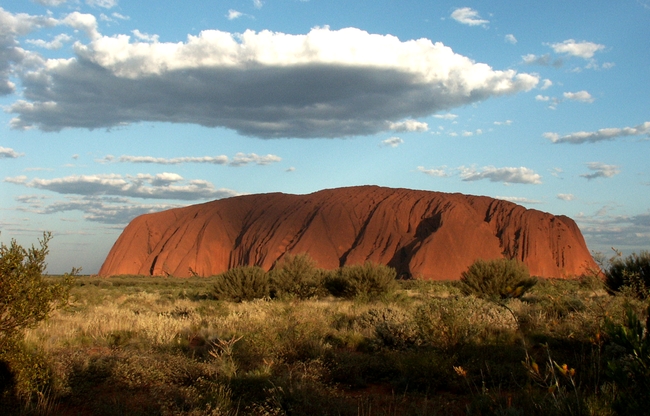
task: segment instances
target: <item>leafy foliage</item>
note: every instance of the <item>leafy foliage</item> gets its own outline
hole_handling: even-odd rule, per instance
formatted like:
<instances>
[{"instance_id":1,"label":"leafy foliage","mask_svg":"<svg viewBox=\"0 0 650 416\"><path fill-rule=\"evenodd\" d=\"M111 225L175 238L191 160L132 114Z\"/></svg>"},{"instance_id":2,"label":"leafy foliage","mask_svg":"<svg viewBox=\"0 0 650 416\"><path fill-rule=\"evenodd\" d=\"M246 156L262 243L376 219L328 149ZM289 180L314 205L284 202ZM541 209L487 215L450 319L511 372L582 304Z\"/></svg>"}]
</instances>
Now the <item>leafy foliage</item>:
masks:
<instances>
[{"instance_id":1,"label":"leafy foliage","mask_svg":"<svg viewBox=\"0 0 650 416\"><path fill-rule=\"evenodd\" d=\"M0 402L10 403L16 395L28 396L42 389L50 380L50 372L39 353L31 351L23 344L24 329L33 327L39 322L47 318L53 308L67 301L74 274L78 271L73 269L72 273L65 275L60 282L52 284L45 281L42 275L46 268L45 259L48 253L48 244L51 239L51 233L45 233L39 247L24 248L13 239L9 246L0 243Z\"/></svg>"},{"instance_id":2,"label":"leafy foliage","mask_svg":"<svg viewBox=\"0 0 650 416\"><path fill-rule=\"evenodd\" d=\"M609 265L604 269L605 279L605 284L609 293L614 293L626 289L640 299L648 298L650 291L650 252L646 251L641 251L638 255L634 253L627 257L623 258L620 253L609 261Z\"/></svg>"},{"instance_id":3,"label":"leafy foliage","mask_svg":"<svg viewBox=\"0 0 650 416\"><path fill-rule=\"evenodd\" d=\"M71 282L72 276L76 271L64 277L60 284L49 284L44 281L42 275L46 268L45 259L48 253L48 245L52 234L46 233L40 241L40 248L32 247L27 250L12 240L9 246L0 244L0 345L20 331L33 326L40 321L46 318L54 307L56 302L60 303L67 300Z\"/></svg>"},{"instance_id":4,"label":"leafy foliage","mask_svg":"<svg viewBox=\"0 0 650 416\"><path fill-rule=\"evenodd\" d=\"M371 299L377 298L383 295L392 293L397 289L398 285L396 281L396 272L393 268L383 265L367 262L362 265L355 265L345 266L330 273L326 278L324 284L330 293L336 297L353 298L359 296L365 296Z\"/></svg>"},{"instance_id":5,"label":"leafy foliage","mask_svg":"<svg viewBox=\"0 0 650 416\"><path fill-rule=\"evenodd\" d=\"M322 282L324 273L316 267L316 263L307 253L295 255L287 255L275 265L274 269L269 272L272 297L280 297L288 295L293 295L300 299L307 299L319 295L322 291Z\"/></svg>"},{"instance_id":6,"label":"leafy foliage","mask_svg":"<svg viewBox=\"0 0 650 416\"><path fill-rule=\"evenodd\" d=\"M606 321L606 332L613 344L610 350L614 357L608 361L609 374L615 382L619 389L618 396L612 406L619 414L632 415L645 415L648 411L647 407L650 400L650 335L647 331L650 327L650 306L646 312L647 317L644 324L630 307L626 311L626 319L623 324L615 325L610 321Z\"/></svg>"},{"instance_id":7,"label":"leafy foliage","mask_svg":"<svg viewBox=\"0 0 650 416\"><path fill-rule=\"evenodd\" d=\"M537 279L530 276L527 267L522 263L516 260L506 259L496 259L494 260L478 260L469 266L468 270L462 273L460 281L462 292L467 295L473 294L478 297L503 299L520 297L537 283Z\"/></svg>"},{"instance_id":8,"label":"leafy foliage","mask_svg":"<svg viewBox=\"0 0 650 416\"><path fill-rule=\"evenodd\" d=\"M238 302L262 298L269 296L269 278L266 272L260 266L241 266L229 270L218 276L212 290L213 297L218 300L224 300Z\"/></svg>"}]
</instances>

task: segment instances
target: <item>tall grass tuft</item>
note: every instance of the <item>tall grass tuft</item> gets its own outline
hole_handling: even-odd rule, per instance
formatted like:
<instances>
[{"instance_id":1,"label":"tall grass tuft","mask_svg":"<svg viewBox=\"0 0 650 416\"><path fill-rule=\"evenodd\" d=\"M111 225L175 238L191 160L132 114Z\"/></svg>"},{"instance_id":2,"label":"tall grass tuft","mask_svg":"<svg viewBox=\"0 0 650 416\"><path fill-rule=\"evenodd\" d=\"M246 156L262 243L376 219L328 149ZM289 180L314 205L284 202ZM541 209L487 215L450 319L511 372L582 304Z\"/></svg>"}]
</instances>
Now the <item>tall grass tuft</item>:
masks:
<instances>
[{"instance_id":1,"label":"tall grass tuft","mask_svg":"<svg viewBox=\"0 0 650 416\"><path fill-rule=\"evenodd\" d=\"M537 279L530 276L527 267L522 263L516 260L506 259L478 260L469 266L468 270L462 273L460 281L462 292L467 295L473 294L478 297L497 299L518 298L520 297L537 283Z\"/></svg>"}]
</instances>

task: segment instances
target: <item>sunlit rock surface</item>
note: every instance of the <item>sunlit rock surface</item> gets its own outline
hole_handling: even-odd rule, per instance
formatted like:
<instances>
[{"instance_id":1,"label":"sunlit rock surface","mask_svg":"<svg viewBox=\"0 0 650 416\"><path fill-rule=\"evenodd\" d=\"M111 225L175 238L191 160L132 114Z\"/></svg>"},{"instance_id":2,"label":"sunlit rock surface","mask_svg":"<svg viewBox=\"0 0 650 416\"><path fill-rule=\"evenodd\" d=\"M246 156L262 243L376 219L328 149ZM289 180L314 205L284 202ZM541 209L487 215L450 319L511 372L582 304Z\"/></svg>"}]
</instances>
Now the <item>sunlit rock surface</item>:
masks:
<instances>
[{"instance_id":1,"label":"sunlit rock surface","mask_svg":"<svg viewBox=\"0 0 650 416\"><path fill-rule=\"evenodd\" d=\"M286 254L308 253L320 267L328 269L370 261L395 267L399 275L434 280L458 280L462 272L477 259L517 258L528 266L532 275L544 277L568 277L582 274L586 267L596 267L580 231L572 219L522 207L513 203L488 197L372 186L363 186L325 190L306 195L274 193L240 196L137 217L125 229L109 253L99 273L104 276L126 274L190 276L194 274L205 276L214 275L240 265L258 265L267 270Z\"/></svg>"}]
</instances>

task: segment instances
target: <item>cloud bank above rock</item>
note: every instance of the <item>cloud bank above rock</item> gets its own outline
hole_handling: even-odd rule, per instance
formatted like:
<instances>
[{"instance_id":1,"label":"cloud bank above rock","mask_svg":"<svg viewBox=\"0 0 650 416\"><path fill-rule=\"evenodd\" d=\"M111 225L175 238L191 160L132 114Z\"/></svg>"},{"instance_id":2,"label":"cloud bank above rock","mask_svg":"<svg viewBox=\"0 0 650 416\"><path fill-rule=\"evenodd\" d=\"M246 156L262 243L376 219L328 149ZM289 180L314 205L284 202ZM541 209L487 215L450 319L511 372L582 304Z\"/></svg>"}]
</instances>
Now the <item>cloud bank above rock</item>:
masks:
<instances>
[{"instance_id":1,"label":"cloud bank above rock","mask_svg":"<svg viewBox=\"0 0 650 416\"><path fill-rule=\"evenodd\" d=\"M530 90L538 84L539 76L508 70L497 70L455 53L448 46L425 39L402 41L393 36L372 34L353 28L334 30L325 27L313 29L303 36L266 31L235 34L208 29L179 43L145 42L127 35L103 36L93 33L88 44L76 42L74 58L44 60L41 66L21 74L24 98L10 105L7 111L16 115L11 122L12 128L57 131L68 128L110 128L143 121L185 123L232 129L243 135L265 138L330 138L372 134L393 129L399 123L491 98Z\"/></svg>"}]
</instances>

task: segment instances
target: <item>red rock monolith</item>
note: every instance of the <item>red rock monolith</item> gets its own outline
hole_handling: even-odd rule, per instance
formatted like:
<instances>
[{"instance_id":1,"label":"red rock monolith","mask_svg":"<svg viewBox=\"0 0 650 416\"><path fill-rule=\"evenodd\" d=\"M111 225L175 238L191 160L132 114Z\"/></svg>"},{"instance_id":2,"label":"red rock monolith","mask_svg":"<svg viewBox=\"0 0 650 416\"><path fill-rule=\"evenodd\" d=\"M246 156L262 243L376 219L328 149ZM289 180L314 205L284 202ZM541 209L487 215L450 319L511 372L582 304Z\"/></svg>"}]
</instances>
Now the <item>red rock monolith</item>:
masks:
<instances>
[{"instance_id":1,"label":"red rock monolith","mask_svg":"<svg viewBox=\"0 0 650 416\"><path fill-rule=\"evenodd\" d=\"M274 193L240 196L137 217L127 226L110 251L98 274L105 276L124 274L190 276L211 276L240 265L258 265L268 270L286 254L308 253L320 267L328 269L369 261L394 267L399 275L432 280L456 280L476 259L514 258L526 263L532 275L549 278L576 276L596 266L575 222L566 216L557 216L488 197L372 186L362 186L324 190L306 195Z\"/></svg>"}]
</instances>

